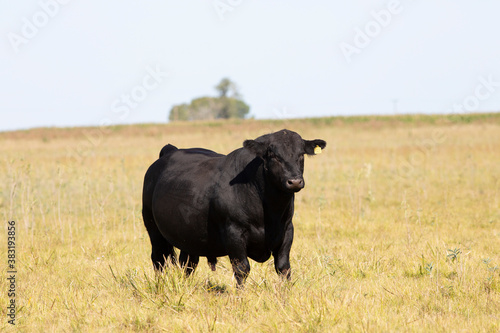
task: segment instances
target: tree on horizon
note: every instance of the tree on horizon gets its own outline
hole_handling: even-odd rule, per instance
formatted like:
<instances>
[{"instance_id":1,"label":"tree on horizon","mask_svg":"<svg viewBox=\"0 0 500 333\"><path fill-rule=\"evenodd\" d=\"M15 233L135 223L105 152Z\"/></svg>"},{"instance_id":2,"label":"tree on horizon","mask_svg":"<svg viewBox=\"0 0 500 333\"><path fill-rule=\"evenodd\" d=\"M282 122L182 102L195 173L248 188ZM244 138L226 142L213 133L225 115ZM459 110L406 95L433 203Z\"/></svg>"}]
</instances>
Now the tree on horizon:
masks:
<instances>
[{"instance_id":1,"label":"tree on horizon","mask_svg":"<svg viewBox=\"0 0 500 333\"><path fill-rule=\"evenodd\" d=\"M218 98L207 96L193 99L189 104L185 103L173 106L168 117L170 121L185 121L202 120L225 119L235 118L244 119L249 112L250 107L243 101L239 92L236 84L228 78L223 78L215 87L219 94Z\"/></svg>"}]
</instances>

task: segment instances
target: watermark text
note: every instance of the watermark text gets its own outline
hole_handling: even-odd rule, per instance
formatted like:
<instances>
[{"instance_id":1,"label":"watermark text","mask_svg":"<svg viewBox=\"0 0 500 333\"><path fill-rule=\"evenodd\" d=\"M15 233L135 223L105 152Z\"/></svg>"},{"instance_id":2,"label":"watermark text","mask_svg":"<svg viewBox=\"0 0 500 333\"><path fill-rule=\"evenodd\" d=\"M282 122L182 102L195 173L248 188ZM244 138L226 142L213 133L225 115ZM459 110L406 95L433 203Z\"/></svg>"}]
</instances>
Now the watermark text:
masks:
<instances>
[{"instance_id":1,"label":"watermark text","mask_svg":"<svg viewBox=\"0 0 500 333\"><path fill-rule=\"evenodd\" d=\"M8 300L7 311L8 323L15 326L16 314L16 278L17 274L16 263L16 221L8 221L7 232L7 262L8 266L7 273L8 288L7 293L9 301Z\"/></svg>"},{"instance_id":2,"label":"watermark text","mask_svg":"<svg viewBox=\"0 0 500 333\"><path fill-rule=\"evenodd\" d=\"M7 37L12 47L17 54L20 50L21 46L29 43L29 41L36 37L39 33L41 29L45 28L54 17L58 15L62 5L68 4L71 0L41 0L38 2L39 8L30 18L26 17L23 17L21 26L20 33L11 32L7 33Z\"/></svg>"}]
</instances>

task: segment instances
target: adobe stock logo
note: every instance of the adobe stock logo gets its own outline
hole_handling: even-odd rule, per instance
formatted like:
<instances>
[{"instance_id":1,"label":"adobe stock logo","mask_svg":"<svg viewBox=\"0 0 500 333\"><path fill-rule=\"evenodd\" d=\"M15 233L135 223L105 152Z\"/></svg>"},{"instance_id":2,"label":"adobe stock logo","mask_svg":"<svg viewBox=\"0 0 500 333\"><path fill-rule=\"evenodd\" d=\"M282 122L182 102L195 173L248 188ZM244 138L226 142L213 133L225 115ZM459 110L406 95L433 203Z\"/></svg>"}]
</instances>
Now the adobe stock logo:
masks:
<instances>
[{"instance_id":1,"label":"adobe stock logo","mask_svg":"<svg viewBox=\"0 0 500 333\"><path fill-rule=\"evenodd\" d=\"M477 84L474 90L474 94L469 95L463 99L461 103L456 103L452 105L451 111L456 113L465 112L473 112L478 110L481 102L486 100L490 98L496 91L500 86L500 81L494 81L493 75L491 74L486 78L483 76L478 77L479 84Z\"/></svg>"},{"instance_id":2,"label":"adobe stock logo","mask_svg":"<svg viewBox=\"0 0 500 333\"><path fill-rule=\"evenodd\" d=\"M155 66L147 66L145 74L139 82L130 89L120 95L119 97L115 98L111 104L111 112L105 117L101 118L98 122L99 126L84 129L83 133L86 139L75 146L68 146L67 153L69 157L80 163L87 157L93 154L95 148L104 143L107 135L111 132L109 126L114 123L128 119L131 115L131 111L140 107L141 103L145 101L148 96L162 84L169 75L169 73L164 71L157 65Z\"/></svg>"},{"instance_id":3,"label":"adobe stock logo","mask_svg":"<svg viewBox=\"0 0 500 333\"><path fill-rule=\"evenodd\" d=\"M392 0L387 3L386 9L382 9L377 11L373 10L369 13L372 19L365 24L362 29L358 25L354 30L355 34L352 43L345 42L341 42L339 46L345 59L346 59L347 63L352 63L352 57L359 54L372 43L372 41L382 33L383 29L388 27L392 22L394 17L403 11L403 7L399 0Z\"/></svg>"},{"instance_id":4,"label":"adobe stock logo","mask_svg":"<svg viewBox=\"0 0 500 333\"><path fill-rule=\"evenodd\" d=\"M405 179L409 179L413 177L412 173L423 165L425 160L433 153L435 148L445 143L449 138L449 134L450 129L445 129L441 127L434 130L430 136L426 138L416 140L415 145L415 150L407 157L402 162L398 169L398 175ZM478 111L481 103L487 100L499 92L500 86L500 81L496 81L491 73L488 77L482 76L477 77L479 82L475 87L473 92L461 99L461 101L453 104L451 108L449 108L450 114L456 114L458 115ZM459 123L454 123L450 130L455 130L460 126Z\"/></svg>"},{"instance_id":5,"label":"adobe stock logo","mask_svg":"<svg viewBox=\"0 0 500 333\"><path fill-rule=\"evenodd\" d=\"M214 0L212 4L219 17L221 21L225 21L225 16L227 12L231 12L236 8L242 4L243 0Z\"/></svg>"},{"instance_id":6,"label":"adobe stock logo","mask_svg":"<svg viewBox=\"0 0 500 333\"><path fill-rule=\"evenodd\" d=\"M19 34L10 31L7 36L11 45L16 53L18 53L20 46L26 44L38 35L39 31L48 25L51 19L55 17L59 13L61 6L67 4L72 0L40 0L39 3L40 9L33 14L30 19L26 17L22 17L22 23Z\"/></svg>"},{"instance_id":7,"label":"adobe stock logo","mask_svg":"<svg viewBox=\"0 0 500 333\"><path fill-rule=\"evenodd\" d=\"M154 69L150 66L145 67L148 74L143 77L142 84L135 85L130 91L130 94L124 93L120 95L120 98L115 99L112 105L112 112L118 115L121 120L125 120L129 115L131 110L137 108L141 102L142 102L148 97L149 93L154 90L168 77L168 73L161 70L158 65Z\"/></svg>"}]
</instances>

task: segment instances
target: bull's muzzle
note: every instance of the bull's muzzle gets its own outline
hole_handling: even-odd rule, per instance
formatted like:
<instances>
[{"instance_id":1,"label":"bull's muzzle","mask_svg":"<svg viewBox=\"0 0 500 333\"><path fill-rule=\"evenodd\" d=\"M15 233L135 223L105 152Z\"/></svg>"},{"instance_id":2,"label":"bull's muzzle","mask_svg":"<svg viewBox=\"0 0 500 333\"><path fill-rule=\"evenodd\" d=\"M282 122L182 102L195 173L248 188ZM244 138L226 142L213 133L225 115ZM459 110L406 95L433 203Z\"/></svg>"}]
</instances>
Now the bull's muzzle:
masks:
<instances>
[{"instance_id":1,"label":"bull's muzzle","mask_svg":"<svg viewBox=\"0 0 500 333\"><path fill-rule=\"evenodd\" d=\"M286 188L291 191L296 192L300 191L305 186L304 181L302 178L296 178L292 179L288 179L286 183Z\"/></svg>"}]
</instances>

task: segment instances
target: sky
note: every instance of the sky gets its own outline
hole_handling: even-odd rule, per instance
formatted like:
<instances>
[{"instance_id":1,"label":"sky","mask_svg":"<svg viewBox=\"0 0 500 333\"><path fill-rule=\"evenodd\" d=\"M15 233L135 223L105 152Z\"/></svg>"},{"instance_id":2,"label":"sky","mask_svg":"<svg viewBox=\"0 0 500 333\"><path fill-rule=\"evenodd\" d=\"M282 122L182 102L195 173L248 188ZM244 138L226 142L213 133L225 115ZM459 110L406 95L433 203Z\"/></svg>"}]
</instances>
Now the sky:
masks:
<instances>
[{"instance_id":1,"label":"sky","mask_svg":"<svg viewBox=\"0 0 500 333\"><path fill-rule=\"evenodd\" d=\"M500 111L500 19L500 2L496 0L379 0L321 1L205 0L201 1L137 0L62 0L14 1L0 0L0 131L52 126L78 126L166 122L172 106L203 96L216 96L215 85L226 76L236 83L245 102L250 105L250 115L258 119L270 119L346 115L485 112Z\"/></svg>"}]
</instances>

